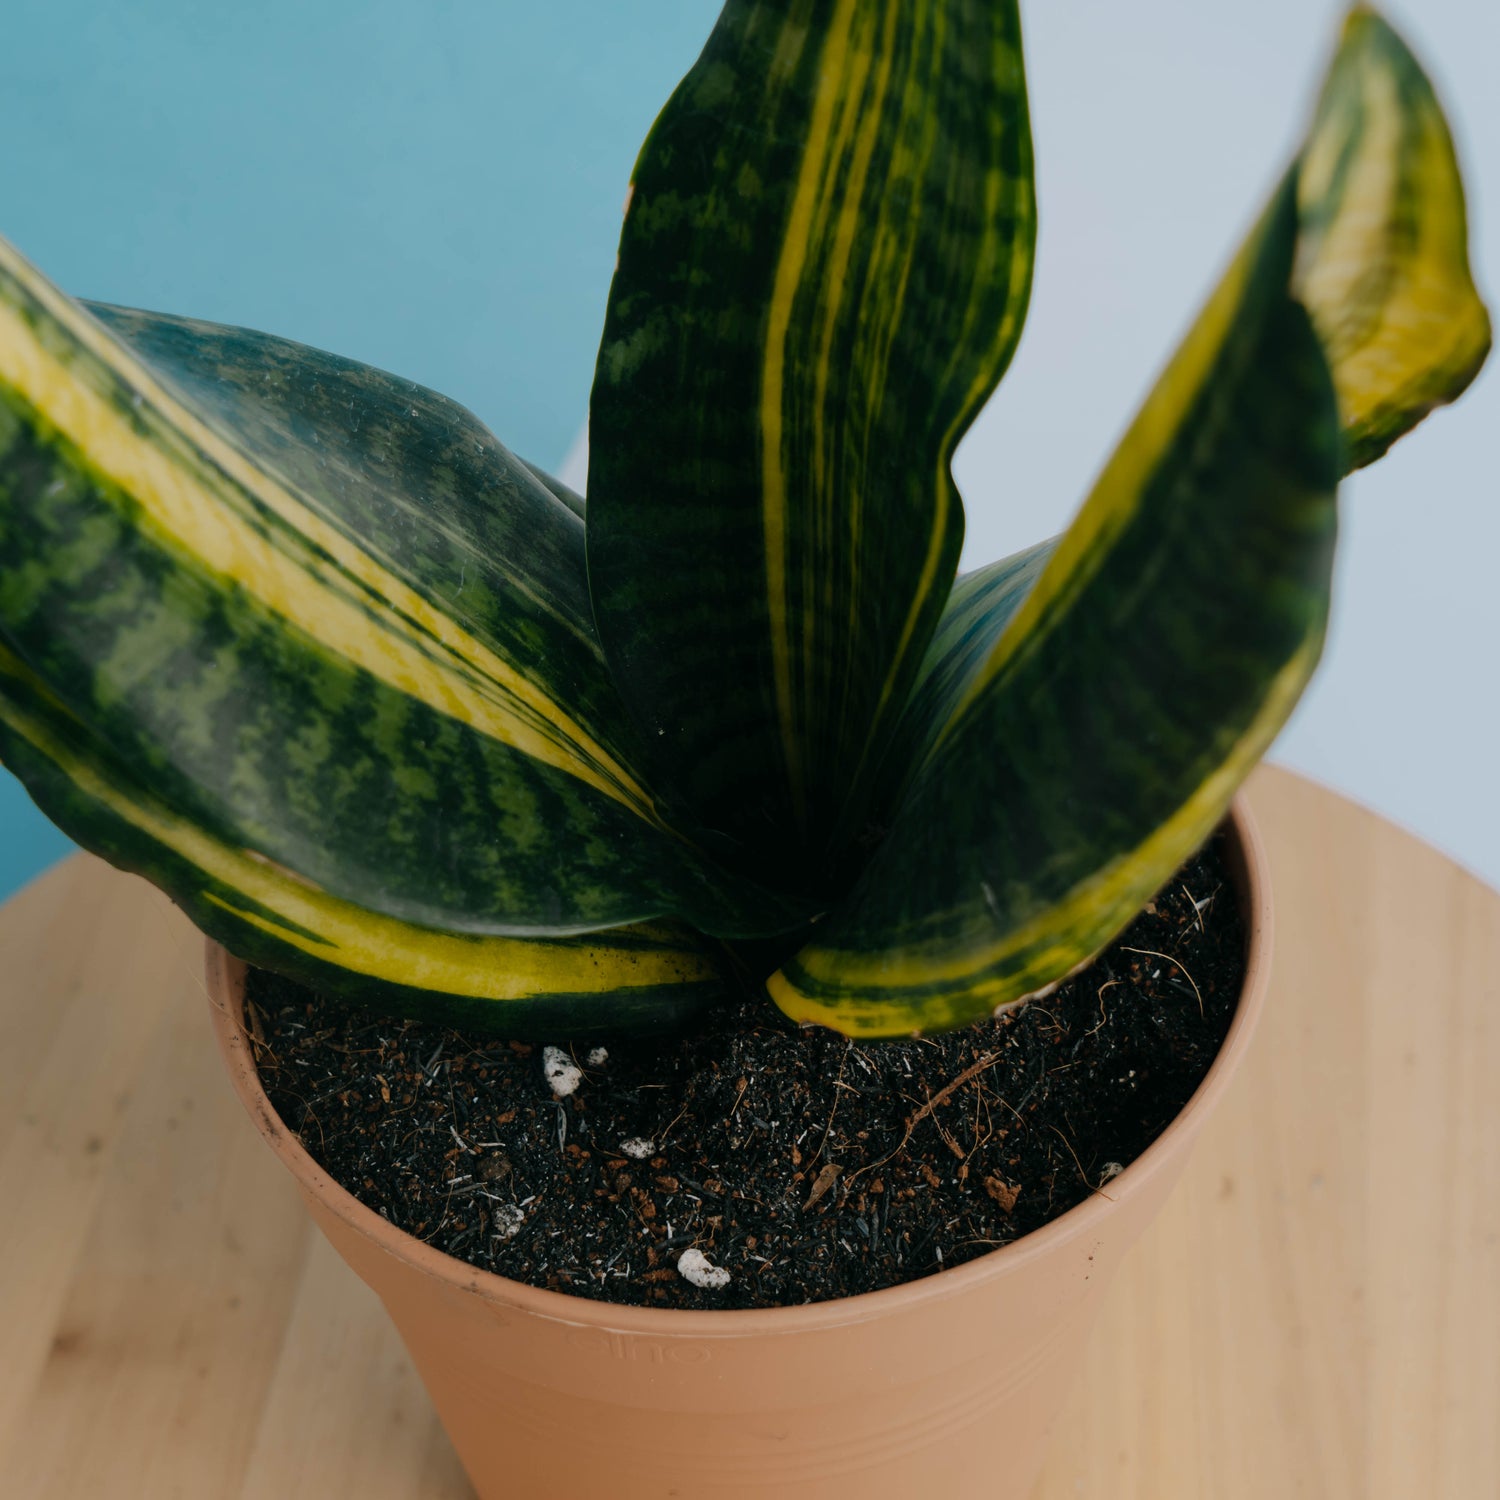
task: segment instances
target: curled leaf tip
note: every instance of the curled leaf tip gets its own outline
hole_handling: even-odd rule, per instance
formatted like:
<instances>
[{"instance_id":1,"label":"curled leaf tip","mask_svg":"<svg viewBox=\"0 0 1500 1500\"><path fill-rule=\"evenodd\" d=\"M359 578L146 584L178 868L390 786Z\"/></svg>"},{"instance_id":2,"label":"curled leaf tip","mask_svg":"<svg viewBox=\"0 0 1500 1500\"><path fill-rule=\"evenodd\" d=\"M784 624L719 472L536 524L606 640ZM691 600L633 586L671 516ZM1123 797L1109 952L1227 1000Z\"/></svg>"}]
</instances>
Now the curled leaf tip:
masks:
<instances>
[{"instance_id":1,"label":"curled leaf tip","mask_svg":"<svg viewBox=\"0 0 1500 1500\"><path fill-rule=\"evenodd\" d=\"M1349 13L1299 164L1299 239L1296 293L1311 315L1335 378L1343 421L1348 469L1362 467L1380 456L1435 408L1458 399L1476 376L1491 348L1491 324L1469 264L1467 211L1461 173L1449 126L1432 84L1403 40L1374 10L1360 4Z\"/></svg>"}]
</instances>

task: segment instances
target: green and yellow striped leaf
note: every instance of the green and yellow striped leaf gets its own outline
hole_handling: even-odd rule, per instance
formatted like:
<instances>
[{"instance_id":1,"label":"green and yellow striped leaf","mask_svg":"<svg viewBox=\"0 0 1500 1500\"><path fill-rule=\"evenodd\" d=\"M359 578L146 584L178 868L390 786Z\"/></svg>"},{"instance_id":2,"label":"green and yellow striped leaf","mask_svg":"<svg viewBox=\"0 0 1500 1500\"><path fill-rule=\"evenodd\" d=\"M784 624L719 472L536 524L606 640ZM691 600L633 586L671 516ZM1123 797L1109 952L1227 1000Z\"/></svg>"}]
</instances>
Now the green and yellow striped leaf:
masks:
<instances>
[{"instance_id":1,"label":"green and yellow striped leaf","mask_svg":"<svg viewBox=\"0 0 1500 1500\"><path fill-rule=\"evenodd\" d=\"M170 807L120 767L106 744L85 729L12 652L0 645L0 758L20 775L46 814L75 839L171 893L198 927L250 961L359 1003L509 1036L604 1033L672 1027L724 995L718 971L700 940L679 924L657 923L571 937L527 938L434 930L348 900L228 841Z\"/></svg>"},{"instance_id":2,"label":"green and yellow striped leaf","mask_svg":"<svg viewBox=\"0 0 1500 1500\"><path fill-rule=\"evenodd\" d=\"M1391 29L1362 6L1352 12L1303 153L1273 207L1146 404L1070 532L957 583L883 772L892 830L852 896L769 986L789 1015L867 1036L958 1026L1053 983L1101 949L1209 831L1296 701L1321 651L1337 473L1373 459L1436 404L1459 395L1484 359L1490 326L1468 270L1462 189L1447 128L1427 80Z\"/></svg>"},{"instance_id":3,"label":"green and yellow striped leaf","mask_svg":"<svg viewBox=\"0 0 1500 1500\"><path fill-rule=\"evenodd\" d=\"M1299 192L1303 229L1295 286L1312 315L1331 366L1342 411L1350 470L1373 462L1435 407L1457 398L1477 374L1490 347L1490 321L1469 272L1465 195L1451 135L1432 86L1399 36L1369 8L1359 5L1350 14L1302 156Z\"/></svg>"},{"instance_id":4,"label":"green and yellow striped leaf","mask_svg":"<svg viewBox=\"0 0 1500 1500\"><path fill-rule=\"evenodd\" d=\"M857 830L881 759L949 591L962 538L962 512L948 466L957 441L1002 374L1018 339L1031 281L1035 218L1020 29L1014 0L730 0L702 56L658 118L636 166L592 394L588 526L589 576L603 646L653 760L703 822L736 840L743 864L766 878L818 887L830 878L837 829Z\"/></svg>"},{"instance_id":5,"label":"green and yellow striped leaf","mask_svg":"<svg viewBox=\"0 0 1500 1500\"><path fill-rule=\"evenodd\" d=\"M488 935L564 934L666 916L742 936L788 925L782 903L723 875L667 822L638 773L634 738L591 630L580 521L458 405L383 373L259 334L120 310L86 311L60 294L8 247L0 247L0 638L130 776L186 822L359 908L435 930Z\"/></svg>"},{"instance_id":6,"label":"green and yellow striped leaf","mask_svg":"<svg viewBox=\"0 0 1500 1500\"><path fill-rule=\"evenodd\" d=\"M957 699L908 787L889 833L844 905L817 929L817 937L769 981L770 994L787 1015L865 1037L940 1030L970 1023L1057 980L1099 951L1215 826L1236 786L1284 721L1319 657L1326 616L1342 448L1331 378L1307 313L1289 294L1298 222L1292 175L1158 383L1075 521L983 656L955 662Z\"/></svg>"},{"instance_id":7,"label":"green and yellow striped leaf","mask_svg":"<svg viewBox=\"0 0 1500 1500\"><path fill-rule=\"evenodd\" d=\"M1351 12L1301 159L1298 192L1300 229L1293 289L1312 315L1339 392L1348 469L1373 460L1439 402L1455 400L1481 366L1489 343L1489 321L1468 267L1463 189L1448 130L1430 84L1400 39L1365 6ZM1050 541L957 580L890 752L879 806L891 807L901 777L910 775L960 699L972 673L998 639L1056 545Z\"/></svg>"}]
</instances>

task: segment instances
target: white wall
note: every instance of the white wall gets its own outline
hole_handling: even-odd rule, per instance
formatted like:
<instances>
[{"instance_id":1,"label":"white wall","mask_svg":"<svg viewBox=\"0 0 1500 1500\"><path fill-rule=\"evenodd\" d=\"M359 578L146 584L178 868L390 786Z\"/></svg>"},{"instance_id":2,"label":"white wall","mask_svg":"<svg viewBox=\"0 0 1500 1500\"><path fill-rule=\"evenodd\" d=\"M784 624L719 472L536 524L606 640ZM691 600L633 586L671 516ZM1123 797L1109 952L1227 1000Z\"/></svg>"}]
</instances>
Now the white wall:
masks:
<instances>
[{"instance_id":1,"label":"white wall","mask_svg":"<svg viewBox=\"0 0 1500 1500\"><path fill-rule=\"evenodd\" d=\"M1038 266L1030 320L1010 376L961 447L955 467L970 519L964 565L970 568L1060 530L1297 143L1343 9L1325 0L1263 0L1252 7L1211 0L1035 0L1025 8L1041 221ZM1415 830L1500 886L1500 805L1494 771L1500 724L1493 684L1500 631L1500 358L1494 359L1459 406L1439 414L1343 489L1341 558L1331 640L1319 674L1271 757L1337 787ZM1476 269L1484 292L1500 297L1500 5L1493 0L1411 0L1384 8L1429 66L1457 126L1469 184ZM580 439L563 477L582 487L586 447Z\"/></svg>"}]
</instances>

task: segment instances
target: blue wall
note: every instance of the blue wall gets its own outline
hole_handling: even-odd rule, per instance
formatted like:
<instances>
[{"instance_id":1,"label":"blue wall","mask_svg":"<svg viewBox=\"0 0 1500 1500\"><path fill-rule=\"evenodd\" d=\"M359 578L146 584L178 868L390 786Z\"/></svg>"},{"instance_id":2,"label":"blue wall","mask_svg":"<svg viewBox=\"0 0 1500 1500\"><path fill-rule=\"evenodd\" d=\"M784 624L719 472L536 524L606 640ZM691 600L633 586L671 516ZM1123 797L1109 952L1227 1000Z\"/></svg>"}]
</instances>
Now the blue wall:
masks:
<instances>
[{"instance_id":1,"label":"blue wall","mask_svg":"<svg viewBox=\"0 0 1500 1500\"><path fill-rule=\"evenodd\" d=\"M254 7L144 0L124 7L99 0L7 0L0 51L0 231L65 289L79 295L263 328L394 370L456 397L479 413L506 443L541 464L558 465L582 422L630 164L652 117L699 49L718 11L716 0L555 0L540 6L507 0L261 0ZM69 847L0 771L0 899Z\"/></svg>"}]
</instances>

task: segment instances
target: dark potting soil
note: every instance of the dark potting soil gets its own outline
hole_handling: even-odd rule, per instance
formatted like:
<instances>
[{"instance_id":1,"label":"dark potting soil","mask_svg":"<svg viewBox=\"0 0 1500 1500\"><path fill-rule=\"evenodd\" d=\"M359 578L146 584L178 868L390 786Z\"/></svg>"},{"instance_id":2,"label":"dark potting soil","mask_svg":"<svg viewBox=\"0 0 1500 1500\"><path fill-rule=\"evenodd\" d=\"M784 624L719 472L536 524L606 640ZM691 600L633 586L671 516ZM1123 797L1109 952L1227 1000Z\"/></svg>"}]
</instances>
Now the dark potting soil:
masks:
<instances>
[{"instance_id":1,"label":"dark potting soil","mask_svg":"<svg viewBox=\"0 0 1500 1500\"><path fill-rule=\"evenodd\" d=\"M833 1033L796 1031L761 998L729 1006L691 1036L609 1044L608 1054L558 1041L584 1075L572 1095L557 1100L544 1075L544 1048L354 1012L267 972L250 972L248 1017L261 1077L275 1109L327 1171L361 1201L419 1239L478 1267L537 1286L619 1303L696 1308L783 1305L843 1297L926 1276L1019 1238L1100 1190L1151 1143L1188 1100L1223 1042L1244 973L1244 931L1217 837L1180 871L1105 956L1045 998L965 1031L907 1041L856 1045ZM687 1249L730 1275L723 1287L697 1287L677 1267Z\"/></svg>"}]
</instances>

